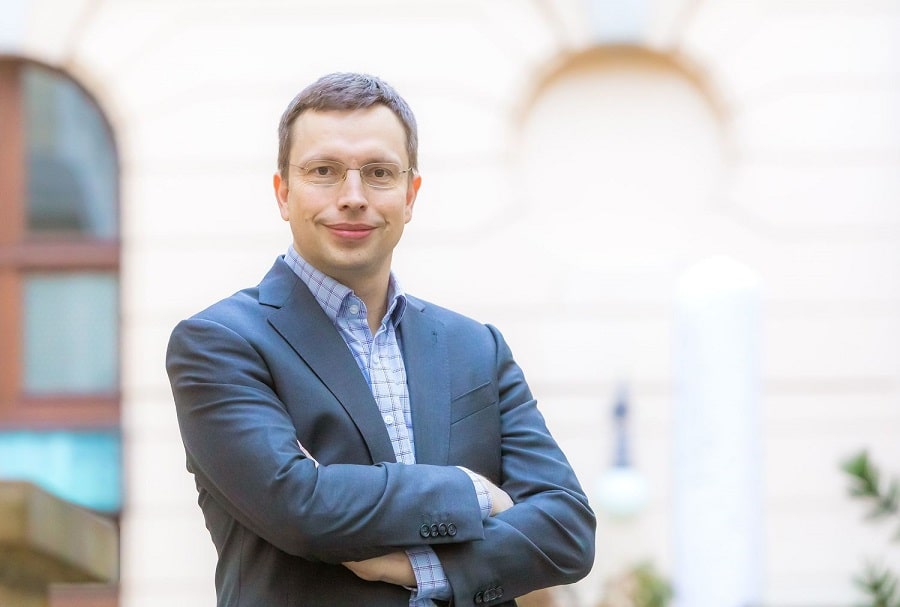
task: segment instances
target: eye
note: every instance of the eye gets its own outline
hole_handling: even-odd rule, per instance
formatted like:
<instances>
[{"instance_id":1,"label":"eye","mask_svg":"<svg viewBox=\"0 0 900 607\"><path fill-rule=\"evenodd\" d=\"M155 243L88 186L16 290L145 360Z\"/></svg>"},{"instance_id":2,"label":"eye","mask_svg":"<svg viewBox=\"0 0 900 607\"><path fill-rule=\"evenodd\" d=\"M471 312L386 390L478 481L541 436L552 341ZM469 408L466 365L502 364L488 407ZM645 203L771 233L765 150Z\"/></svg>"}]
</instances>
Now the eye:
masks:
<instances>
[{"instance_id":1,"label":"eye","mask_svg":"<svg viewBox=\"0 0 900 607\"><path fill-rule=\"evenodd\" d=\"M334 176L339 174L337 167L332 162L314 162L307 165L307 172L310 176L319 177L325 177Z\"/></svg>"},{"instance_id":2,"label":"eye","mask_svg":"<svg viewBox=\"0 0 900 607\"><path fill-rule=\"evenodd\" d=\"M364 168L364 177L371 182L380 185L387 185L392 183L395 179L398 173L398 167L392 164L380 163L366 165Z\"/></svg>"},{"instance_id":3,"label":"eye","mask_svg":"<svg viewBox=\"0 0 900 607\"><path fill-rule=\"evenodd\" d=\"M323 160L312 160L303 167L303 172L304 180L310 183L321 185L333 185L339 182L343 177L346 170L343 165L335 161Z\"/></svg>"}]
</instances>

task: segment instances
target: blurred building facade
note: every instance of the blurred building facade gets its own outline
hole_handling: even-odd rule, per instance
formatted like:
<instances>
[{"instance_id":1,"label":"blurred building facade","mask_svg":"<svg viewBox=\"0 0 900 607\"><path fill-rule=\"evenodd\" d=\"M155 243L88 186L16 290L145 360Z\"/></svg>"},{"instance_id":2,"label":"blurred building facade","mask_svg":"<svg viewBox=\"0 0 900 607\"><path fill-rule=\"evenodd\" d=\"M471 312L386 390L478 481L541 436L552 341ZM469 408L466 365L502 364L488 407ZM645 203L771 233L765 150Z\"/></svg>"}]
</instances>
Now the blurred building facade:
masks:
<instances>
[{"instance_id":1,"label":"blurred building facade","mask_svg":"<svg viewBox=\"0 0 900 607\"><path fill-rule=\"evenodd\" d=\"M115 256L104 268L118 273L118 412L100 421L119 423L122 444L103 451L122 460L121 505L111 500L122 525L121 605L213 605L214 551L205 530L185 462L163 364L166 341L176 321L257 280L289 243L289 232L277 214L270 177L275 165L277 119L298 89L327 71L364 71L380 75L400 89L419 117L422 190L394 265L407 291L500 326L525 370L551 427L589 491L610 462L612 433L609 409L620 381L627 381L634 404L632 454L651 491L645 511L625 523L601 515L596 568L569 596L585 607L598 601L605 579L644 559L668 574L674 570L672 545L673 305L677 280L687 268L713 254L728 254L757 272L763 284L761 395L765 605L848 604L857 597L851 578L866 557L887 554L887 531L863 523L838 467L843 458L864 447L889 470L900 458L900 4L894 0L336 0L328 3L299 0L3 0L0 4L0 58L45 66L76 81L103 112L116 145L119 191ZM8 433L36 430L31 421L0 420ZM6 336L0 355L16 353Z\"/></svg>"}]
</instances>

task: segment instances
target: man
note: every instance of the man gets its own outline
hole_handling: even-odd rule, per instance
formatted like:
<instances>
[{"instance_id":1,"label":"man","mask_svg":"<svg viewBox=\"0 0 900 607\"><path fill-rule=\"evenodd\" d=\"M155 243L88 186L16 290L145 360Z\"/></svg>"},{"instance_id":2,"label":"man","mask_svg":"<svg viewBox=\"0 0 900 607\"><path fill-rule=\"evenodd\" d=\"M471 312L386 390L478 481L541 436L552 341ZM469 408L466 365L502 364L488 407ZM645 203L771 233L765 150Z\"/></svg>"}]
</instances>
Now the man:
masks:
<instances>
[{"instance_id":1,"label":"man","mask_svg":"<svg viewBox=\"0 0 900 607\"><path fill-rule=\"evenodd\" d=\"M498 330L405 294L391 271L392 254L411 215L422 179L417 171L417 124L406 102L381 79L359 74L331 74L306 87L289 105L280 122L278 168L273 180L281 217L289 223L294 242L256 287L243 290L176 326L166 358L189 470L194 474L202 510L219 558L215 579L219 606L350 606L515 605L514 598L538 588L573 582L587 574L593 561L595 519L567 460L547 430L522 374Z\"/></svg>"}]
</instances>

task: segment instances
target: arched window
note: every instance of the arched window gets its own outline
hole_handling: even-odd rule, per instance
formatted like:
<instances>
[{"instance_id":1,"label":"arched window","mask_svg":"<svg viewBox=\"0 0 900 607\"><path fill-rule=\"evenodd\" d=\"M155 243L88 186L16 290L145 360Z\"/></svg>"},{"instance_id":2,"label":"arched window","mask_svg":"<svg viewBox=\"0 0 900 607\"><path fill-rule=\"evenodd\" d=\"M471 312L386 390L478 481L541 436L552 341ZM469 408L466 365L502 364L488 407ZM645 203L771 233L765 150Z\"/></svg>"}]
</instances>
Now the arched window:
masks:
<instances>
[{"instance_id":1,"label":"arched window","mask_svg":"<svg viewBox=\"0 0 900 607\"><path fill-rule=\"evenodd\" d=\"M0 477L32 480L68 499L102 511L117 512L121 502L119 410L119 197L117 154L109 125L92 97L66 74L32 62L0 57Z\"/></svg>"}]
</instances>

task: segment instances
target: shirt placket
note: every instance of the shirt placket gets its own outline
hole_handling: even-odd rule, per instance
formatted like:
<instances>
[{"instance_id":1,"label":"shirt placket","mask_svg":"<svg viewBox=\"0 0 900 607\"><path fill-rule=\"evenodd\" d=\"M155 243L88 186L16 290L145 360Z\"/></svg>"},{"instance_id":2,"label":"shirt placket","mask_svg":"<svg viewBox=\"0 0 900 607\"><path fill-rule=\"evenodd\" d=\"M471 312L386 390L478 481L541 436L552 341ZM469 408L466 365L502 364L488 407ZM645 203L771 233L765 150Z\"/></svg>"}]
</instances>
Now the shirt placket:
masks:
<instances>
[{"instance_id":1,"label":"shirt placket","mask_svg":"<svg viewBox=\"0 0 900 607\"><path fill-rule=\"evenodd\" d=\"M405 381L402 371L402 363L397 357L399 348L393 347L391 327L382 327L371 342L368 358L368 367L373 393L388 432L397 461L408 464L415 463L412 438L408 429L405 403L407 399Z\"/></svg>"}]
</instances>

